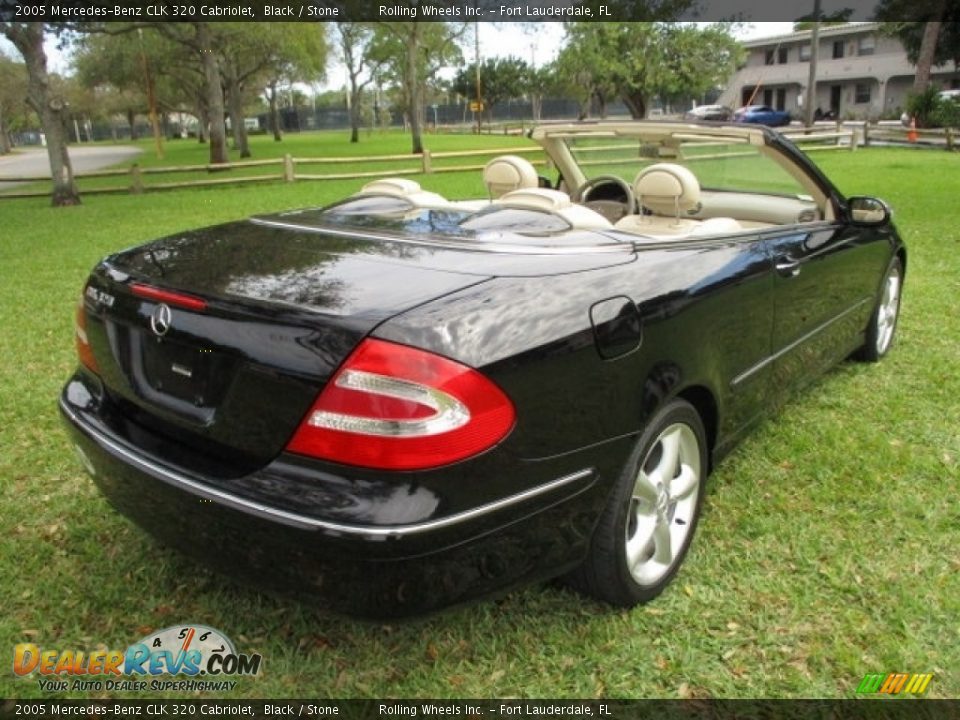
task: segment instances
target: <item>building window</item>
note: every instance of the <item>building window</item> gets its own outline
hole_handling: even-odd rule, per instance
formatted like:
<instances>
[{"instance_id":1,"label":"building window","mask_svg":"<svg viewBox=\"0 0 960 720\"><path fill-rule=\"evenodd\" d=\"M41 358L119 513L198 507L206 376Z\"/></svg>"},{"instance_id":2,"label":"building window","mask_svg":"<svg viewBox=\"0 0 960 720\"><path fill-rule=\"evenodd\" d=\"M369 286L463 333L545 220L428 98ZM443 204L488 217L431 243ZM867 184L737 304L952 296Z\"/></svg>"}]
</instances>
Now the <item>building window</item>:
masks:
<instances>
[{"instance_id":1,"label":"building window","mask_svg":"<svg viewBox=\"0 0 960 720\"><path fill-rule=\"evenodd\" d=\"M840 40L841 41L834 41L833 46L833 55L832 55L834 59L839 59L844 57L844 41Z\"/></svg>"},{"instance_id":2,"label":"building window","mask_svg":"<svg viewBox=\"0 0 960 720\"><path fill-rule=\"evenodd\" d=\"M872 55L875 51L875 37L871 35L859 38L858 43L858 55L864 56L865 55Z\"/></svg>"},{"instance_id":3,"label":"building window","mask_svg":"<svg viewBox=\"0 0 960 720\"><path fill-rule=\"evenodd\" d=\"M767 50L765 54L765 65L771 65L775 64L774 61L775 55L773 50Z\"/></svg>"},{"instance_id":4,"label":"building window","mask_svg":"<svg viewBox=\"0 0 960 720\"><path fill-rule=\"evenodd\" d=\"M799 46L799 58L801 62L809 61L811 57L811 44L805 44Z\"/></svg>"},{"instance_id":5,"label":"building window","mask_svg":"<svg viewBox=\"0 0 960 720\"><path fill-rule=\"evenodd\" d=\"M788 48L780 48L778 52L778 64L786 64L788 61Z\"/></svg>"},{"instance_id":6,"label":"building window","mask_svg":"<svg viewBox=\"0 0 960 720\"><path fill-rule=\"evenodd\" d=\"M871 88L869 84L865 83L857 83L855 86L855 104L868 104L871 100Z\"/></svg>"}]
</instances>

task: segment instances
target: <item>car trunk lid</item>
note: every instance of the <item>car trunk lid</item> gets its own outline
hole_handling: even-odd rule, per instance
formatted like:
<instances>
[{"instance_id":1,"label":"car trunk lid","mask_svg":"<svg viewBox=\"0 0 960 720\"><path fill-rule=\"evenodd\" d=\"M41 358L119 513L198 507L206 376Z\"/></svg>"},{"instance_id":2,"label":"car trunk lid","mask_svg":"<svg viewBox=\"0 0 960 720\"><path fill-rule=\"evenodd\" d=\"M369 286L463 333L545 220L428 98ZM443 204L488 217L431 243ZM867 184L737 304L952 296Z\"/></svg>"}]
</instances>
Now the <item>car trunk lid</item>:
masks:
<instances>
[{"instance_id":1,"label":"car trunk lid","mask_svg":"<svg viewBox=\"0 0 960 720\"><path fill-rule=\"evenodd\" d=\"M385 319L433 299L486 280L489 276L391 261L397 250L390 243L375 243L267 228L241 222L176 235L108 258L93 271L84 294L86 330L104 388L125 421L184 446L183 457L198 453L222 460L223 475L242 474L266 463L281 451L324 384L364 336Z\"/></svg>"}]
</instances>

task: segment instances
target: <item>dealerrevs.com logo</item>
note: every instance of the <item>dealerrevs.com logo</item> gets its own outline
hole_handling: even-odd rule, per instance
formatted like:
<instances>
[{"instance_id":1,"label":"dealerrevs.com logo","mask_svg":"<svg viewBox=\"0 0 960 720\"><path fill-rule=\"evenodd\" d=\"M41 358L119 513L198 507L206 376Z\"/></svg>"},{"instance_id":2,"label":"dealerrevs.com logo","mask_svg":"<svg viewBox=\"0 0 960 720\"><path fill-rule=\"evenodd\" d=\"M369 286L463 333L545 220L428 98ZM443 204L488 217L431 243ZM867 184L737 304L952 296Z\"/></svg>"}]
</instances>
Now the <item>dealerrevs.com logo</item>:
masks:
<instances>
[{"instance_id":1,"label":"dealerrevs.com logo","mask_svg":"<svg viewBox=\"0 0 960 720\"><path fill-rule=\"evenodd\" d=\"M37 680L41 690L53 692L70 691L223 691L232 690L238 682L231 678L257 675L262 668L262 655L238 653L232 641L220 631L203 625L187 624L170 627L148 635L124 650L64 650L45 648L31 642L15 645L13 668L15 674L22 677L38 674Z\"/></svg>"},{"instance_id":2,"label":"dealerrevs.com logo","mask_svg":"<svg viewBox=\"0 0 960 720\"><path fill-rule=\"evenodd\" d=\"M867 673L856 689L856 694L914 695L918 696L925 694L933 677L933 673L904 673L893 672L889 673Z\"/></svg>"}]
</instances>

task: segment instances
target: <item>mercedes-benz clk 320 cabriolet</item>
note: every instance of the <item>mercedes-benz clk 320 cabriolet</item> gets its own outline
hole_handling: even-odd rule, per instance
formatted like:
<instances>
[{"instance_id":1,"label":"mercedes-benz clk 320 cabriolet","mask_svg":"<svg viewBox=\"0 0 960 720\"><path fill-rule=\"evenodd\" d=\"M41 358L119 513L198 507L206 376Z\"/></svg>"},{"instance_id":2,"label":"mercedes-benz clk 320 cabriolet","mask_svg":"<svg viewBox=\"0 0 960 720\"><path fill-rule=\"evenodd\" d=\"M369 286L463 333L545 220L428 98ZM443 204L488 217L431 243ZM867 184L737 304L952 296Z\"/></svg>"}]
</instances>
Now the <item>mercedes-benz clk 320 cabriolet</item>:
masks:
<instances>
[{"instance_id":1,"label":"mercedes-benz clk 320 cabriolet","mask_svg":"<svg viewBox=\"0 0 960 720\"><path fill-rule=\"evenodd\" d=\"M112 505L166 543L265 586L300 591L344 612L381 617L420 613L558 575L588 594L621 607L649 600L664 590L683 560L697 525L708 472L751 426L795 388L852 354L875 361L891 348L906 265L905 249L881 200L845 196L791 143L765 127L604 122L542 126L531 134L548 156L546 178L519 156L497 157L482 170L486 199L453 201L405 179L380 179L332 206L286 212L178 234L112 255L96 265L83 290L75 320L79 368L63 390L59 405L84 466Z\"/></svg>"}]
</instances>

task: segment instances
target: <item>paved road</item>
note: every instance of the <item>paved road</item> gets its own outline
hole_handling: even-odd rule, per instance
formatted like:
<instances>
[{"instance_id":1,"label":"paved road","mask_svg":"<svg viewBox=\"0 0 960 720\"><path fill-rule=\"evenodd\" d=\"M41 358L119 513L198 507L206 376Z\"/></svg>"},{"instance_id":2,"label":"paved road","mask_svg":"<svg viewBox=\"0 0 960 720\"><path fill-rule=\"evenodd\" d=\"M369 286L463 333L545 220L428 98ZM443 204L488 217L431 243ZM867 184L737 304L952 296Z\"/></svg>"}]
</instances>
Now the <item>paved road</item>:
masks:
<instances>
[{"instance_id":1,"label":"paved road","mask_svg":"<svg viewBox=\"0 0 960 720\"><path fill-rule=\"evenodd\" d=\"M25 183L2 181L4 177L29 176L51 176L46 148L30 148L28 149L19 149L10 155L0 156L0 190L12 188ZM80 173L99 169L125 161L140 154L143 150L130 146L81 146L68 148L74 172Z\"/></svg>"}]
</instances>

